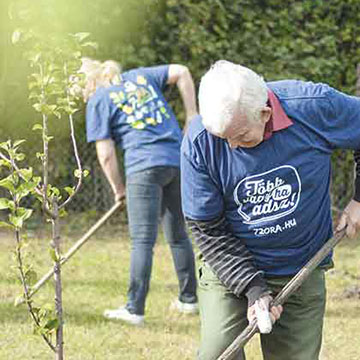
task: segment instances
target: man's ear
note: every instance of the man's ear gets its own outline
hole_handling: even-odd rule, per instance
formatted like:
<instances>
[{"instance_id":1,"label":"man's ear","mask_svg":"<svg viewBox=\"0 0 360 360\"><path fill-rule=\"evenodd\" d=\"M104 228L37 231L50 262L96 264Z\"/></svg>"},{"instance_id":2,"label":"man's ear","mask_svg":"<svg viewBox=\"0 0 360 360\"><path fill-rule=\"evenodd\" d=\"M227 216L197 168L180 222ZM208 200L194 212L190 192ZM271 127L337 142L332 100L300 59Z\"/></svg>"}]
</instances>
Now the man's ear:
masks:
<instances>
[{"instance_id":1,"label":"man's ear","mask_svg":"<svg viewBox=\"0 0 360 360\"><path fill-rule=\"evenodd\" d=\"M260 117L261 115L261 120L264 124L268 122L270 120L272 113L272 109L270 107L266 106L261 110Z\"/></svg>"}]
</instances>

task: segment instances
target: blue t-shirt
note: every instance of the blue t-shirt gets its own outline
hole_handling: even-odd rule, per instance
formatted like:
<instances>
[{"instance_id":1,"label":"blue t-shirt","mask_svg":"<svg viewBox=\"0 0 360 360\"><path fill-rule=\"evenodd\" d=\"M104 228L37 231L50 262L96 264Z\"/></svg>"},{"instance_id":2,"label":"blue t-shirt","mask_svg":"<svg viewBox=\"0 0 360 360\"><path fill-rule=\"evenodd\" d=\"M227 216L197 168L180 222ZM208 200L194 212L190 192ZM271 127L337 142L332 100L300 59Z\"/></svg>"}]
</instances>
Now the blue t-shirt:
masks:
<instances>
[{"instance_id":1,"label":"blue t-shirt","mask_svg":"<svg viewBox=\"0 0 360 360\"><path fill-rule=\"evenodd\" d=\"M288 117L294 122L287 128L273 133L271 138L252 148L241 148L231 149L226 141L211 134L205 130L199 117L190 124L187 134L183 140L181 160L183 210L187 217L196 220L211 220L224 215L234 234L252 253L257 267L268 275L280 276L295 274L332 235L332 226L329 189L331 166L330 157L335 148L360 149L360 99L339 92L324 84L288 80L268 83L268 87L275 93ZM325 262L331 260L329 255Z\"/></svg>"},{"instance_id":2,"label":"blue t-shirt","mask_svg":"<svg viewBox=\"0 0 360 360\"><path fill-rule=\"evenodd\" d=\"M162 92L167 82L169 65L155 67L134 69L123 73L121 83L107 88L99 88L88 102L86 112L87 138L88 142L112 138L120 148L124 150L124 162L127 175L139 171L158 166L180 167L180 148L182 136L181 130L173 112L163 96Z\"/></svg>"}]
</instances>

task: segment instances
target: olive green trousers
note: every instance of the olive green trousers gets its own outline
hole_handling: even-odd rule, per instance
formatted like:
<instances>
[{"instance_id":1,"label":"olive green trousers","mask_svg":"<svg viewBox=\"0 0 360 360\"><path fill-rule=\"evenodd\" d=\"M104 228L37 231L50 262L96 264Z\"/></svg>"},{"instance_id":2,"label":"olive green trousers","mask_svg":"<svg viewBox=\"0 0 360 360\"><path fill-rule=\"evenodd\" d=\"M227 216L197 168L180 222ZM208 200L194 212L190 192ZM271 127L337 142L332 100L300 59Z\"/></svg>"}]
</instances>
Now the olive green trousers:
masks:
<instances>
[{"instance_id":1,"label":"olive green trousers","mask_svg":"<svg viewBox=\"0 0 360 360\"><path fill-rule=\"evenodd\" d=\"M264 360L318 360L322 338L323 321L326 301L325 276L323 269L316 269L304 283L287 301L283 307L283 312L270 334L261 335L261 345ZM201 324L201 343L198 355L198 360L216 360L248 324L247 319L247 297L237 297L223 286L207 264L203 263L199 270L199 297ZM287 277L266 279L271 292L274 297L291 278ZM246 360L244 351L240 351L237 360Z\"/></svg>"}]
</instances>

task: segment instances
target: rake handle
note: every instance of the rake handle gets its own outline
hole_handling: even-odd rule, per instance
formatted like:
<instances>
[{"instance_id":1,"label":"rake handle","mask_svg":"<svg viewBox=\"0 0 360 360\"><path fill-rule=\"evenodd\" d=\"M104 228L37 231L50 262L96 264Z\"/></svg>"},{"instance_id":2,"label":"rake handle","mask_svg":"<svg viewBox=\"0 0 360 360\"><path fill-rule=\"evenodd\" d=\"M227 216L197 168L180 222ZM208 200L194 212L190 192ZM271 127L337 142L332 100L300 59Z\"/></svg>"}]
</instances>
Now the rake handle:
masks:
<instances>
[{"instance_id":1,"label":"rake handle","mask_svg":"<svg viewBox=\"0 0 360 360\"><path fill-rule=\"evenodd\" d=\"M284 304L289 297L299 288L312 272L325 258L329 253L342 239L345 235L346 231L346 226L344 228L336 232L332 238L328 240L308 262L285 286L278 294L272 302L270 306L276 306ZM244 347L249 340L258 332L257 322L255 321L248 325L241 333L228 347L220 356L217 360L230 360L234 359L240 349Z\"/></svg>"},{"instance_id":2,"label":"rake handle","mask_svg":"<svg viewBox=\"0 0 360 360\"><path fill-rule=\"evenodd\" d=\"M66 263L87 241L114 213L117 210L124 207L124 202L119 201L115 203L87 232L71 247L65 255L61 258L60 263L62 265ZM29 294L29 299L52 277L54 273L54 269L50 269L35 285L31 287L31 290ZM18 302L18 304L24 303L26 299L23 299Z\"/></svg>"}]
</instances>

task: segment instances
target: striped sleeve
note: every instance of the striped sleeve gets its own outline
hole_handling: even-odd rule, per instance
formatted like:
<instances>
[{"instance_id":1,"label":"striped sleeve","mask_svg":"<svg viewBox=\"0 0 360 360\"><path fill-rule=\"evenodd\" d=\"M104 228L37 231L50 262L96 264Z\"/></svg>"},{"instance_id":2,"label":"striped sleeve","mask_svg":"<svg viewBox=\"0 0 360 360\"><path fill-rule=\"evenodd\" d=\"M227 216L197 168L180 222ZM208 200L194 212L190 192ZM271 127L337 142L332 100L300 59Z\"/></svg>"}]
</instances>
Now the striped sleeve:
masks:
<instances>
[{"instance_id":1,"label":"striped sleeve","mask_svg":"<svg viewBox=\"0 0 360 360\"><path fill-rule=\"evenodd\" d=\"M225 219L223 217L212 221L197 221L187 218L187 222L193 234L196 243L205 260L209 265L223 284L226 287L237 296L244 295L248 298L250 307L260 296L271 293L267 288L262 272L255 268L252 256L243 243L231 233L227 226Z\"/></svg>"}]
</instances>

